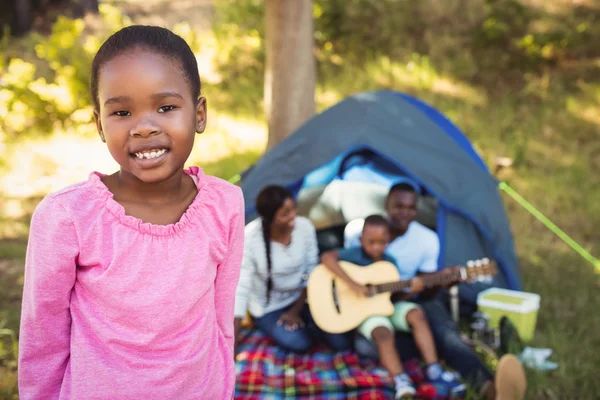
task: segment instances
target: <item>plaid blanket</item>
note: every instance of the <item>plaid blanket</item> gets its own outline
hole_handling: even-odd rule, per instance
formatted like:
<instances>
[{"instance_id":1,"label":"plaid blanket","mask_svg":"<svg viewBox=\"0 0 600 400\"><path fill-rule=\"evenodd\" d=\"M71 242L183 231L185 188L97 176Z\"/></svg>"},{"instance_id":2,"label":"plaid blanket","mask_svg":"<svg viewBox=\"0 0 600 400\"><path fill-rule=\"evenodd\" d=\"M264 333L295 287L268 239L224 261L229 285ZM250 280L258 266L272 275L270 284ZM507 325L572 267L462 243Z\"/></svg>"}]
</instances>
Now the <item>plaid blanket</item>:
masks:
<instances>
[{"instance_id":1,"label":"plaid blanket","mask_svg":"<svg viewBox=\"0 0 600 400\"><path fill-rule=\"evenodd\" d=\"M385 369L379 367L372 361L360 360L354 352L334 352L322 346L317 346L307 354L296 354L285 351L274 344L272 340L256 330L245 330L236 364L237 377L235 399L241 400L268 399L300 399L323 400L327 399L372 400L394 399L394 390L393 381ZM405 363L405 370L418 385L419 398L426 399L434 398L435 389L425 383L420 361L412 360Z\"/></svg>"}]
</instances>

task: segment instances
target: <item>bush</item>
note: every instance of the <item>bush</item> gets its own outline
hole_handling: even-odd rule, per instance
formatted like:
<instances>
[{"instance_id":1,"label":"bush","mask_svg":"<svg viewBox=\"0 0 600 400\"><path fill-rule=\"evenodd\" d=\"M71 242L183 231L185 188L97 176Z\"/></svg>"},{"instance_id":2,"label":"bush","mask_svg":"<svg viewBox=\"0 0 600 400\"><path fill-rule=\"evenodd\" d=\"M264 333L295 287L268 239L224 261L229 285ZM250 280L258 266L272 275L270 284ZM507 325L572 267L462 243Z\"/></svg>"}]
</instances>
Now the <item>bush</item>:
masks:
<instances>
[{"instance_id":1,"label":"bush","mask_svg":"<svg viewBox=\"0 0 600 400\"><path fill-rule=\"evenodd\" d=\"M0 131L9 139L28 134L49 134L56 129L66 129L91 122L92 115L91 102L89 95L89 71L92 58L102 42L102 39L123 26L128 22L115 8L103 4L101 11L102 38L90 35L85 32L84 20L59 17L52 27L52 31L47 37L35 32L23 39L22 47L35 49L35 56L16 56L18 44L11 48L7 37L3 41L0 50L0 81L2 88L0 92Z\"/></svg>"}]
</instances>

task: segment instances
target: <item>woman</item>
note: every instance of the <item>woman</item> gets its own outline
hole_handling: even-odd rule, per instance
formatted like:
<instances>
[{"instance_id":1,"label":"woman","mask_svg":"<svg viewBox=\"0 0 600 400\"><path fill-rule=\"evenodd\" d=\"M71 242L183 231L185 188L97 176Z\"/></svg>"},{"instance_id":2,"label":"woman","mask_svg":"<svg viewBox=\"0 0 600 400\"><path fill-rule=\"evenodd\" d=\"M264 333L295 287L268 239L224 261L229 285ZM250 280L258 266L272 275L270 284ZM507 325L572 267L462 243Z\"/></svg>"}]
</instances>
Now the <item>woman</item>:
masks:
<instances>
[{"instance_id":1,"label":"woman","mask_svg":"<svg viewBox=\"0 0 600 400\"><path fill-rule=\"evenodd\" d=\"M260 217L247 225L245 231L245 245L240 278L236 294L235 311L235 339L238 344L241 321L247 310L253 318L257 327L274 340L279 346L295 352L306 352L317 339L325 340L334 350L342 350L352 347L352 337L347 334L328 334L320 330L311 318L306 300L306 282L308 275L318 263L318 249L315 229L308 219L297 216L296 205L290 192L281 186L267 186L259 194L256 201L256 210Z\"/></svg>"}]
</instances>

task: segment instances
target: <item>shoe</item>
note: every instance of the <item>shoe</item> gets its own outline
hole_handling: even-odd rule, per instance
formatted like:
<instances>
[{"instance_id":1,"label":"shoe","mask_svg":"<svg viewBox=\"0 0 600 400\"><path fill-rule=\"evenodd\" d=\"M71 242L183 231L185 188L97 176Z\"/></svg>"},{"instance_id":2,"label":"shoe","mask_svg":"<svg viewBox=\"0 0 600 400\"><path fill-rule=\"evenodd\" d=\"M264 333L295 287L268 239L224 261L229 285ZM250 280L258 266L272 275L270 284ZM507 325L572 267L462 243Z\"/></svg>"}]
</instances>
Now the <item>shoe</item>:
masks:
<instances>
[{"instance_id":1,"label":"shoe","mask_svg":"<svg viewBox=\"0 0 600 400\"><path fill-rule=\"evenodd\" d=\"M408 384L406 385L400 386L396 385L396 393L395 398L396 400L401 399L406 399L413 398L416 394L416 390L412 385Z\"/></svg>"},{"instance_id":2,"label":"shoe","mask_svg":"<svg viewBox=\"0 0 600 400\"><path fill-rule=\"evenodd\" d=\"M404 372L394 378L396 391L395 399L401 399L412 398L416 394L416 390L412 382L408 376Z\"/></svg>"},{"instance_id":3,"label":"shoe","mask_svg":"<svg viewBox=\"0 0 600 400\"><path fill-rule=\"evenodd\" d=\"M495 380L496 400L521 400L524 398L527 386L525 372L521 363L517 357L511 354L506 354L500 360L496 372Z\"/></svg>"},{"instance_id":4,"label":"shoe","mask_svg":"<svg viewBox=\"0 0 600 400\"><path fill-rule=\"evenodd\" d=\"M436 379L428 379L427 382L434 386L436 390L436 394L442 398L452 399L457 398L463 398L466 394L466 385L460 381L458 375L447 371L443 371Z\"/></svg>"}]
</instances>

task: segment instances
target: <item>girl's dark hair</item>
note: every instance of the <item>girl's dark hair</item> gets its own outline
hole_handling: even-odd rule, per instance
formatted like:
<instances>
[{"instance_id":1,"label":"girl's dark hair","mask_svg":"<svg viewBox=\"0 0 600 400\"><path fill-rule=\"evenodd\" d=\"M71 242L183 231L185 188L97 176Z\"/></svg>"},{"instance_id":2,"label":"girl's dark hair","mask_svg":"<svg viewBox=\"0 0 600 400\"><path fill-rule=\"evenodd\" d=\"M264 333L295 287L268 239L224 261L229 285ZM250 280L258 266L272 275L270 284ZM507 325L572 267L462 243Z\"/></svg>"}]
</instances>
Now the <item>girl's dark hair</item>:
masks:
<instances>
[{"instance_id":1,"label":"girl's dark hair","mask_svg":"<svg viewBox=\"0 0 600 400\"><path fill-rule=\"evenodd\" d=\"M200 95L201 85L196 58L185 40L167 29L155 26L133 25L122 29L110 36L102 45L95 56L92 64L90 89L93 103L96 109L99 109L98 90L99 73L104 64L123 53L137 49L151 51L177 61L190 87L191 93L194 100L198 99Z\"/></svg>"},{"instance_id":2,"label":"girl's dark hair","mask_svg":"<svg viewBox=\"0 0 600 400\"><path fill-rule=\"evenodd\" d=\"M267 294L266 292L267 304L269 301L273 283L271 273L272 268L271 251L271 246L270 229L276 213L282 206L287 198L293 198L292 193L283 187L274 185L264 187L257 197L256 204L256 210L262 220L262 231L266 249L267 267Z\"/></svg>"}]
</instances>

